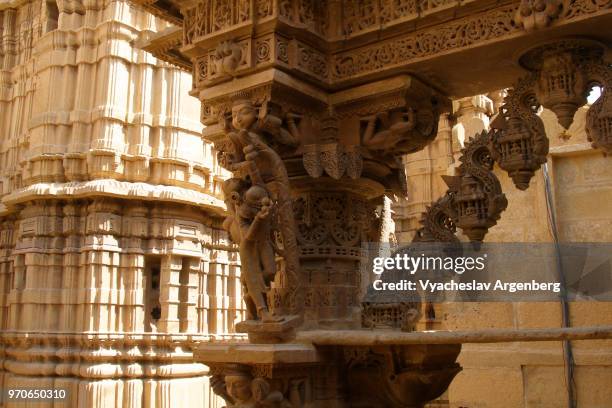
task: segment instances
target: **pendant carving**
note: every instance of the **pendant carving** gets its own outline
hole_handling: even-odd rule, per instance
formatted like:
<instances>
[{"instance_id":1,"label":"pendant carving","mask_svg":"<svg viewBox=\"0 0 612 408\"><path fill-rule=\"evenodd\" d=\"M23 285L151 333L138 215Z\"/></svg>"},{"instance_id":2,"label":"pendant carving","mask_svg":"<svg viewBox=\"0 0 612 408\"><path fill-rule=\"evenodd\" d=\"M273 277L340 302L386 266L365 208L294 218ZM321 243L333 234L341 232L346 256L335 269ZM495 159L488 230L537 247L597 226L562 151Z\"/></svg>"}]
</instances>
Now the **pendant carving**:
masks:
<instances>
[{"instance_id":1,"label":"pendant carving","mask_svg":"<svg viewBox=\"0 0 612 408\"><path fill-rule=\"evenodd\" d=\"M545 131L543 122L537 114L539 106L534 93L534 86L537 80L536 75L532 75L519 81L518 85L508 93L498 115L491 125L494 130L492 134L491 155L501 168L508 172L517 188L523 190L527 189L535 171L546 161L549 148L549 143Z\"/></svg>"}]
</instances>

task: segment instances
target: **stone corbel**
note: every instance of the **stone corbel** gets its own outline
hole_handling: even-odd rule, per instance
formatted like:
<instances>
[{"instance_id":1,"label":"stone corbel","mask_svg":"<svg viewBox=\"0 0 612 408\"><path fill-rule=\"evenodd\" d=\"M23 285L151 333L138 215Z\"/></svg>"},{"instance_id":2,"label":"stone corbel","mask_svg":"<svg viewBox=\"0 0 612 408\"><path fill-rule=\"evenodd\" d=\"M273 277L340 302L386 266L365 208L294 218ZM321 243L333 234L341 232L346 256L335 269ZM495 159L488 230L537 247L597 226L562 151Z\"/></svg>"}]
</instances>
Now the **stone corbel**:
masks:
<instances>
[{"instance_id":1,"label":"stone corbel","mask_svg":"<svg viewBox=\"0 0 612 408\"><path fill-rule=\"evenodd\" d=\"M612 154L612 96L610 90L612 86L612 71L609 64L598 62L587 64L586 69L589 80L600 87L601 91L600 97L592 104L587 113L586 122L586 131L588 139L592 143L592 147L601 150L607 155Z\"/></svg>"},{"instance_id":2,"label":"stone corbel","mask_svg":"<svg viewBox=\"0 0 612 408\"><path fill-rule=\"evenodd\" d=\"M455 201L455 192L449 190L446 194L433 203L432 205L427 207L420 220L422 227L416 233L413 242L450 242L454 243L459 241L456 235L456 223L458 214Z\"/></svg>"},{"instance_id":3,"label":"stone corbel","mask_svg":"<svg viewBox=\"0 0 612 408\"><path fill-rule=\"evenodd\" d=\"M484 131L467 142L460 158L461 164L458 169L459 176L445 178L455 202L457 211L456 224L473 241L482 241L489 228L495 225L501 214L506 209L508 202L502 191L500 182L493 172L493 159L490 152L491 136L489 132Z\"/></svg>"}]
</instances>

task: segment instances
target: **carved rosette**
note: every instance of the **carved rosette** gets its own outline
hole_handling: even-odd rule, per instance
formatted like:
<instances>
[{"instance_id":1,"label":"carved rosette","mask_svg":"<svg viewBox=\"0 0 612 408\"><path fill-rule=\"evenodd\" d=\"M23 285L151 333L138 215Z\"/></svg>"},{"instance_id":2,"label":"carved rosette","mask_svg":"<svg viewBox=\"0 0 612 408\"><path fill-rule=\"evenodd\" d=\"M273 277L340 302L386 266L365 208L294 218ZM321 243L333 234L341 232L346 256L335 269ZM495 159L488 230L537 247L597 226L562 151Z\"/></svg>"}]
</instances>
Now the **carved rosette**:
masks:
<instances>
[{"instance_id":1,"label":"carved rosette","mask_svg":"<svg viewBox=\"0 0 612 408\"><path fill-rule=\"evenodd\" d=\"M534 93L534 86L538 78L534 74L520 80L518 84L506 97L498 115L491 125L494 130L492 133L491 154L500 167L509 173L517 188L524 190L528 188L529 182L535 173L546 160L549 148L549 143L545 131L543 122L537 114L539 106Z\"/></svg>"}]
</instances>

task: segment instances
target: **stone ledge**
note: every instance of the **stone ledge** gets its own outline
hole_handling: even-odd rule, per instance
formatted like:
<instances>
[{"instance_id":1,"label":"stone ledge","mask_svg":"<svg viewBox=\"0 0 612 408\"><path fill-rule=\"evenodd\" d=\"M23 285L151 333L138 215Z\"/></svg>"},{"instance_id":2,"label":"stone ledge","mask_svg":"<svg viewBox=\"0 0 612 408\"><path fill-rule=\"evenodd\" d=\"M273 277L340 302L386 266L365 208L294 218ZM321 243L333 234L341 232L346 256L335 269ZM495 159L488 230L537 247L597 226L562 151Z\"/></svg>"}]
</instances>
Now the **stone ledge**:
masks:
<instances>
[{"instance_id":1,"label":"stone ledge","mask_svg":"<svg viewBox=\"0 0 612 408\"><path fill-rule=\"evenodd\" d=\"M76 199L94 196L104 196L120 198L138 199L152 201L162 201L189 204L207 209L218 215L223 215L225 211L225 205L223 201L210 195L175 186L153 185L146 183L135 183L118 181L110 179L80 182L58 183L38 183L15 191L3 197L2 201L5 211L11 207L27 201L47 198L60 199Z\"/></svg>"},{"instance_id":2,"label":"stone ledge","mask_svg":"<svg viewBox=\"0 0 612 408\"><path fill-rule=\"evenodd\" d=\"M194 352L194 360L206 363L204 364L217 363L254 364L293 364L316 363L322 361L320 356L315 347L311 344L302 344L298 343L284 344L260 344L238 343L228 343L226 344L201 344Z\"/></svg>"}]
</instances>

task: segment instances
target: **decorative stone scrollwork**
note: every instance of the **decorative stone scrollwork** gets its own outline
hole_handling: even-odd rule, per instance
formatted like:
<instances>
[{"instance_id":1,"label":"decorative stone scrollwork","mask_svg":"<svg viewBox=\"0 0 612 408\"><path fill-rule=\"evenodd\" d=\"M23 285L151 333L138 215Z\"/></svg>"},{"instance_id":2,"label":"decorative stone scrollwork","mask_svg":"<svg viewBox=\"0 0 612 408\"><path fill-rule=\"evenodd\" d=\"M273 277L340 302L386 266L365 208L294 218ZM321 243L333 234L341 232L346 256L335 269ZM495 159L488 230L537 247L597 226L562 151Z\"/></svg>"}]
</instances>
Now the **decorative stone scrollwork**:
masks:
<instances>
[{"instance_id":1,"label":"decorative stone scrollwork","mask_svg":"<svg viewBox=\"0 0 612 408\"><path fill-rule=\"evenodd\" d=\"M547 27L550 23L560 15L563 5L561 1L557 0L522 0L514 19L515 23L522 25L526 31L531 31Z\"/></svg>"},{"instance_id":2,"label":"decorative stone scrollwork","mask_svg":"<svg viewBox=\"0 0 612 408\"><path fill-rule=\"evenodd\" d=\"M455 192L449 190L444 196L440 198L430 206L426 210L422 215L421 220L422 227L416 232L413 242L458 242L456 235L456 221L458 217L457 209L454 202L455 196Z\"/></svg>"},{"instance_id":3,"label":"decorative stone scrollwork","mask_svg":"<svg viewBox=\"0 0 612 408\"><path fill-rule=\"evenodd\" d=\"M592 143L593 148L600 149L606 154L612 154L612 96L610 90L612 86L612 71L609 65L601 64L588 64L587 69L589 79L600 86L601 90L601 94L597 101L590 107L587 113L586 124L586 131L588 138Z\"/></svg>"},{"instance_id":4,"label":"decorative stone scrollwork","mask_svg":"<svg viewBox=\"0 0 612 408\"><path fill-rule=\"evenodd\" d=\"M495 225L501 214L507 207L507 200L502 191L500 182L493 173L493 160L489 149L491 138L488 132L484 131L476 136L466 144L460 157L459 176L445 178L455 202L457 210L456 225L473 241L482 241L488 229Z\"/></svg>"},{"instance_id":5,"label":"decorative stone scrollwork","mask_svg":"<svg viewBox=\"0 0 612 408\"><path fill-rule=\"evenodd\" d=\"M505 97L504 104L500 108L500 113L490 126L495 130L492 134L491 155L501 168L508 172L518 189L524 190L528 188L530 179L533 177L534 173L546 160L549 144L542 121L537 114L539 105L535 97L534 86L537 80L536 75L532 75L519 81L518 85Z\"/></svg>"}]
</instances>

